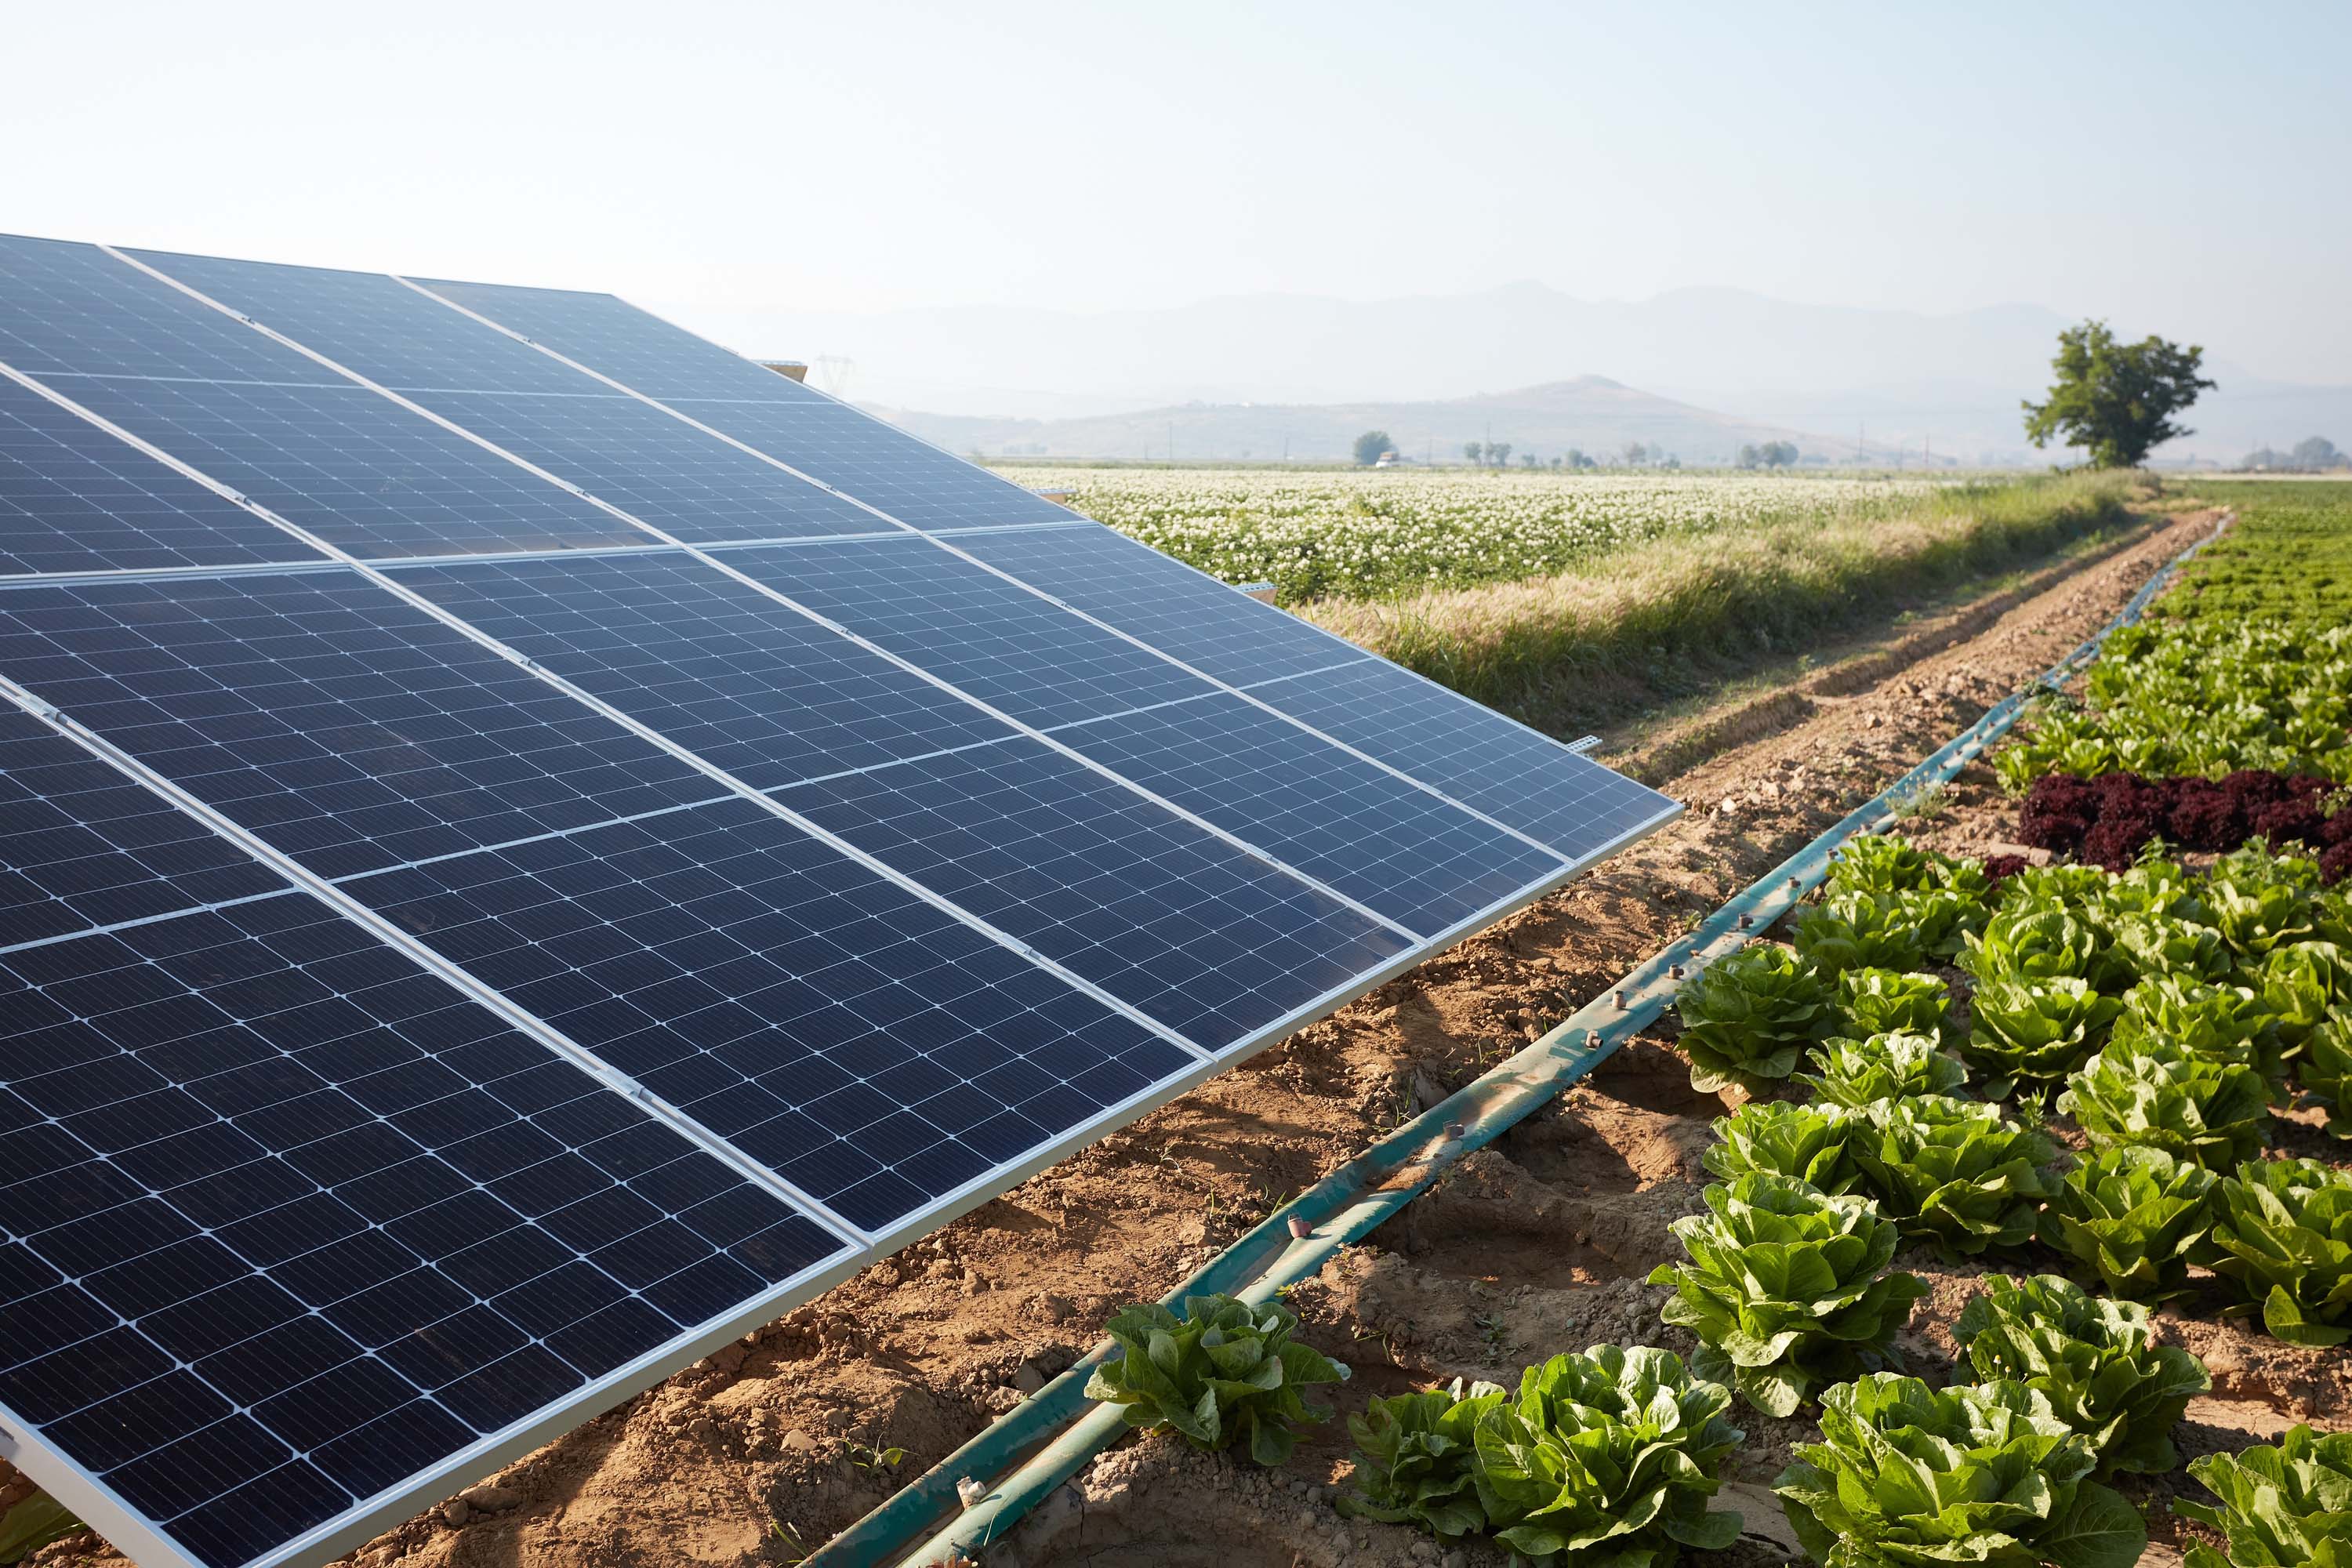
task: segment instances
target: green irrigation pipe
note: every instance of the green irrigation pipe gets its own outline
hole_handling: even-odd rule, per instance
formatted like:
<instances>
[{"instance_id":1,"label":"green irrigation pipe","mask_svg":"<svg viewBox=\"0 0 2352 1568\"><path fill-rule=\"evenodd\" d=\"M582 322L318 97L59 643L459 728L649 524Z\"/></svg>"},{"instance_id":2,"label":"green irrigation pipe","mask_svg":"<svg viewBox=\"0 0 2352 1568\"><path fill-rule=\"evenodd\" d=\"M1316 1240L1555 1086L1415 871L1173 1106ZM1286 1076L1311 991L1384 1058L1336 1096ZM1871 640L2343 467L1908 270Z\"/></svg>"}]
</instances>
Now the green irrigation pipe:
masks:
<instances>
[{"instance_id":1,"label":"green irrigation pipe","mask_svg":"<svg viewBox=\"0 0 2352 1568\"><path fill-rule=\"evenodd\" d=\"M2100 632L1947 744L1524 1050L1384 1138L1282 1207L1178 1286L1162 1302L1181 1313L1184 1297L1222 1292L1261 1302L1319 1272L1325 1263L1425 1192L1464 1155L1488 1143L1582 1077L1660 1016L1686 975L1748 943L1824 879L1839 846L1889 821L1904 799L1956 775L2010 728L2032 695L2063 683L2095 655L2109 632L2136 619L2177 568L2210 542L2210 535L2168 563ZM1117 1407L1088 1402L1082 1392L1091 1372L1117 1349L1107 1340L1034 1394L811 1555L803 1568L930 1568L974 1557L1126 1431Z\"/></svg>"}]
</instances>

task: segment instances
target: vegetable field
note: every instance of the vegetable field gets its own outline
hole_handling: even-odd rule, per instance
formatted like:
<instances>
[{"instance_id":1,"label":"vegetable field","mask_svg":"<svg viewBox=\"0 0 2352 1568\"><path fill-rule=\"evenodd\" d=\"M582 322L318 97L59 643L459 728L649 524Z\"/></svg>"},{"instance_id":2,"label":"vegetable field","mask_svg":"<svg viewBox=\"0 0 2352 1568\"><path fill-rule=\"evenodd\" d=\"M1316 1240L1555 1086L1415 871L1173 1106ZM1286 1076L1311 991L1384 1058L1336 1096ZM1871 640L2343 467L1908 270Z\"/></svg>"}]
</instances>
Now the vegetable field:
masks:
<instances>
[{"instance_id":1,"label":"vegetable field","mask_svg":"<svg viewBox=\"0 0 2352 1568\"><path fill-rule=\"evenodd\" d=\"M2272 1441L2179 1437L2217 1383L2180 1325L2234 1324L2319 1357L2352 1358L2352 864L2344 626L2303 562L2352 534L2352 507L2270 515L2257 495L2230 539L2145 627L2115 637L2080 691L2050 706L1992 764L1989 810L2015 841L1969 856L1896 830L1844 844L1823 887L1776 929L1683 984L1676 1043L1691 1092L1728 1103L1704 1152L1703 1207L1667 1226L1681 1257L1648 1275L1679 1352L1640 1331L1528 1364L1518 1385L1468 1379L1375 1397L1349 1421L1354 1471L1340 1512L1567 1567L1705 1562L1742 1543L1742 1517L1712 1502L1739 1468L1748 1422L1778 1434L1790 1458L1769 1483L1800 1551L1824 1568L1955 1563L2128 1568L2152 1549L2204 1568L2352 1562L2352 1439L2298 1423ZM1115 1321L1131 1372L1098 1379L1137 1426L1169 1426L1198 1447L1230 1445L1219 1401L1260 1407L1280 1385L1258 1336L1296 1327L1286 1311L1217 1342L1232 1310L1203 1302L1217 1328ZM1916 1312L1935 1298L1950 1359L1914 1370ZM1330 1381L1321 1356L1297 1349L1300 1382ZM1201 1344L1198 1390L1178 1373ZM2263 584L2293 584L2262 614Z\"/></svg>"},{"instance_id":2,"label":"vegetable field","mask_svg":"<svg viewBox=\"0 0 2352 1568\"><path fill-rule=\"evenodd\" d=\"M1074 468L1005 468L1021 484L1071 489L1071 504L1098 521L1232 583L1273 582L1283 602L1298 604L1327 597L1373 598L1556 573L1651 539L1748 529L1768 524L1882 518L1946 486L1919 478L1746 477L1657 475L1567 476L1540 470L1330 470Z\"/></svg>"}]
</instances>

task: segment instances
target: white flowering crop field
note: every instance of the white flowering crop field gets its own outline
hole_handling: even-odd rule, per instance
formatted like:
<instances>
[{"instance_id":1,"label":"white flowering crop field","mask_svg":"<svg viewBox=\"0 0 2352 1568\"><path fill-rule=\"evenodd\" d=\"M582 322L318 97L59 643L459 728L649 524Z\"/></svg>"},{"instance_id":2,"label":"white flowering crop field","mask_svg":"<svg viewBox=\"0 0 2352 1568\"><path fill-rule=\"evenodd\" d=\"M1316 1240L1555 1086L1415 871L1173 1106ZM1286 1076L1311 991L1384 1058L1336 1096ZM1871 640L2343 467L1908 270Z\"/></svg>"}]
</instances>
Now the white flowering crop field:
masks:
<instances>
[{"instance_id":1,"label":"white flowering crop field","mask_svg":"<svg viewBox=\"0 0 2352 1568\"><path fill-rule=\"evenodd\" d=\"M1272 582L1286 604L1326 597L1382 597L1422 589L1517 579L1561 571L1631 543L1675 532L1700 532L1796 518L1832 519L1875 514L1938 488L1930 479L1740 475L1588 475L1498 470L1332 470L1063 468L1021 465L1001 470L1024 486L1072 490L1071 504L1104 523L1233 583Z\"/></svg>"}]
</instances>

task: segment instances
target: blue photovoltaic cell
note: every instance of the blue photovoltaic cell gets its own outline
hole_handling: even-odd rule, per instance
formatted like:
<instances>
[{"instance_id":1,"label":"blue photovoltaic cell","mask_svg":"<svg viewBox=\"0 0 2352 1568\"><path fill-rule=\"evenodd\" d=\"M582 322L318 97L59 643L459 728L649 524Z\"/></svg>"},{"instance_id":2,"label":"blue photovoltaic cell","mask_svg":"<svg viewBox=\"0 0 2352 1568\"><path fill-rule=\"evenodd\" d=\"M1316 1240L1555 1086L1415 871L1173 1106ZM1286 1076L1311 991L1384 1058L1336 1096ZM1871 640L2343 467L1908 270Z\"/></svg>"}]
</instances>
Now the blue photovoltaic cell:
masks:
<instances>
[{"instance_id":1,"label":"blue photovoltaic cell","mask_svg":"<svg viewBox=\"0 0 2352 1568\"><path fill-rule=\"evenodd\" d=\"M269 562L326 559L286 532L14 381L0 379L0 574L226 567Z\"/></svg>"},{"instance_id":2,"label":"blue photovoltaic cell","mask_svg":"<svg viewBox=\"0 0 2352 1568\"><path fill-rule=\"evenodd\" d=\"M1027 724L1043 727L1209 693L1213 688L1159 658L922 539L904 535L894 539L731 550L720 556L728 563Z\"/></svg>"},{"instance_id":3,"label":"blue photovoltaic cell","mask_svg":"<svg viewBox=\"0 0 2352 1568\"><path fill-rule=\"evenodd\" d=\"M607 393L583 376L580 384L600 395L531 397L432 391L415 396L438 413L639 519L689 542L898 532L895 525L635 398ZM446 310L419 298L421 308Z\"/></svg>"},{"instance_id":4,"label":"blue photovoltaic cell","mask_svg":"<svg viewBox=\"0 0 2352 1568\"><path fill-rule=\"evenodd\" d=\"M128 253L164 274L383 384L406 393L430 389L565 395L592 390L595 384L568 366L417 294L389 275L131 249Z\"/></svg>"},{"instance_id":5,"label":"blue photovoltaic cell","mask_svg":"<svg viewBox=\"0 0 2352 1568\"><path fill-rule=\"evenodd\" d=\"M1212 1052L1232 1047L1393 958L1407 947L1405 939L1070 759L1027 739L967 751L778 792L780 799L906 875L956 901Z\"/></svg>"},{"instance_id":6,"label":"blue photovoltaic cell","mask_svg":"<svg viewBox=\"0 0 2352 1568\"><path fill-rule=\"evenodd\" d=\"M721 793L708 777L353 573L346 572L29 587L0 592L0 670L318 873L331 877L677 805Z\"/></svg>"},{"instance_id":7,"label":"blue photovoltaic cell","mask_svg":"<svg viewBox=\"0 0 2352 1568\"><path fill-rule=\"evenodd\" d=\"M0 948L50 939L118 922L152 918L204 905L282 893L287 885L243 850L40 721L14 707L0 707Z\"/></svg>"},{"instance_id":8,"label":"blue photovoltaic cell","mask_svg":"<svg viewBox=\"0 0 2352 1568\"><path fill-rule=\"evenodd\" d=\"M958 548L1070 604L1074 607L1221 680L1237 687L1369 658L1363 650L1282 610L1262 603L1140 542L1089 523L1072 528L961 536L953 542Z\"/></svg>"},{"instance_id":9,"label":"blue photovoltaic cell","mask_svg":"<svg viewBox=\"0 0 2352 1568\"><path fill-rule=\"evenodd\" d=\"M895 428L881 420L831 399L809 404L675 398L663 400L681 412L916 528L940 531L1041 521L1068 521L1071 510Z\"/></svg>"},{"instance_id":10,"label":"blue photovoltaic cell","mask_svg":"<svg viewBox=\"0 0 2352 1568\"><path fill-rule=\"evenodd\" d=\"M678 813L352 879L347 889L853 1222L877 1230L1089 1123L1193 1063L1189 1055L750 802L736 798Z\"/></svg>"},{"instance_id":11,"label":"blue photovoltaic cell","mask_svg":"<svg viewBox=\"0 0 2352 1568\"><path fill-rule=\"evenodd\" d=\"M314 900L298 894L0 954L0 1402L203 1563L231 1568L446 1462L469 1446L583 1397L596 1380L735 1316L842 1249L834 1237Z\"/></svg>"},{"instance_id":12,"label":"blue photovoltaic cell","mask_svg":"<svg viewBox=\"0 0 2352 1568\"><path fill-rule=\"evenodd\" d=\"M1072 512L977 467L645 313L610 295L420 279L436 291L647 396L655 397L915 527L947 529L1070 519Z\"/></svg>"},{"instance_id":13,"label":"blue photovoltaic cell","mask_svg":"<svg viewBox=\"0 0 2352 1568\"><path fill-rule=\"evenodd\" d=\"M1431 937L1562 873L1561 860L1236 697L1220 694L1060 729L1055 738L1402 924Z\"/></svg>"},{"instance_id":14,"label":"blue photovoltaic cell","mask_svg":"<svg viewBox=\"0 0 2352 1568\"><path fill-rule=\"evenodd\" d=\"M365 557L573 548L644 542L646 533L91 247L0 237L0 356L104 417L337 546ZM299 560L310 552L283 533L284 544L264 559Z\"/></svg>"},{"instance_id":15,"label":"blue photovoltaic cell","mask_svg":"<svg viewBox=\"0 0 2352 1568\"><path fill-rule=\"evenodd\" d=\"M819 393L646 313L611 294L419 279L414 280L447 299L651 397L746 398L792 404L824 402Z\"/></svg>"},{"instance_id":16,"label":"blue photovoltaic cell","mask_svg":"<svg viewBox=\"0 0 2352 1568\"><path fill-rule=\"evenodd\" d=\"M1381 659L1256 687L1252 694L1277 708L1578 860L1612 848L1628 835L1664 820L1680 808L1666 796L1567 750L1552 740Z\"/></svg>"},{"instance_id":17,"label":"blue photovoltaic cell","mask_svg":"<svg viewBox=\"0 0 2352 1568\"><path fill-rule=\"evenodd\" d=\"M996 742L1016 732L978 709L682 552L413 568L396 574L404 584L678 743L762 789L961 746Z\"/></svg>"},{"instance_id":18,"label":"blue photovoltaic cell","mask_svg":"<svg viewBox=\"0 0 2352 1568\"><path fill-rule=\"evenodd\" d=\"M385 276L192 258L142 255L159 268L636 517L695 542L878 531L891 526L865 510L459 313ZM552 488L510 464L512 483Z\"/></svg>"}]
</instances>

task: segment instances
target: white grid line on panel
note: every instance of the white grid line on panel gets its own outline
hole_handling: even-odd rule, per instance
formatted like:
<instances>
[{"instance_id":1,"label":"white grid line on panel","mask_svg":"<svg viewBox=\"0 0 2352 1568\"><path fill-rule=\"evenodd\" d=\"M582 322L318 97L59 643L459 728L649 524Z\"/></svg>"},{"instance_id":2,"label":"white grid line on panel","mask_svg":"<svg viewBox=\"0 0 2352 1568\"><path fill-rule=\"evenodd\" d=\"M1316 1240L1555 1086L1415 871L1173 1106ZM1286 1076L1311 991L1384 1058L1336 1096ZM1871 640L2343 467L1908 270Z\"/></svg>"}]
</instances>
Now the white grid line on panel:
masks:
<instances>
[{"instance_id":1,"label":"white grid line on panel","mask_svg":"<svg viewBox=\"0 0 2352 1568\"><path fill-rule=\"evenodd\" d=\"M619 391L650 405L817 488L854 504L1003 581L1244 700L1501 832L1570 865L1558 848L1475 807L1445 791L1250 694L1245 689L1218 679L1177 656L1087 613L1057 596L954 545L950 540L912 526L887 511L644 393L406 278L391 275L409 288ZM1363 650L1321 627L1303 622L1340 647L1361 655ZM688 331L647 310L646 314L683 332ZM909 439L946 451L911 433L900 431ZM1230 592L1240 592L1202 573L1203 578ZM1530 729L1528 732L1554 745L1558 743ZM1504 715L1494 715L1506 723L1517 723ZM837 404L820 389L810 389ZM713 342L721 352L735 353Z\"/></svg>"},{"instance_id":2,"label":"white grid line on panel","mask_svg":"<svg viewBox=\"0 0 2352 1568\"><path fill-rule=\"evenodd\" d=\"M892 883L1121 1015L1197 1056L1210 1056L1201 1047L1041 954L1029 946L872 857L861 849L575 685L412 590L383 571L313 535L257 503L106 420L1 361L0 374L7 375L168 463L327 553L373 584L536 677L601 715Z\"/></svg>"},{"instance_id":3,"label":"white grid line on panel","mask_svg":"<svg viewBox=\"0 0 2352 1568\"><path fill-rule=\"evenodd\" d=\"M247 324L262 334L397 404L623 521L677 548L754 591L910 674L1051 749L1066 759L1138 795L1271 868L1299 882L1334 902L1412 942L1421 943L1427 939L1422 934L1279 858L1276 855L1147 788L906 658L881 647L780 591L708 553L704 547L684 541L670 532L592 494L558 475L469 430L463 426L280 332L237 311L137 258L103 245L99 248L200 301ZM632 724L648 738L657 740L683 760L709 773L774 811L788 816L808 832L823 834L816 825L706 761L660 737L657 731ZM1139 1019L1143 1016L1009 935L998 937L1035 963L1053 968L1058 976ZM488 637L418 596L416 602L445 620L539 672L541 667ZM698 424L656 401L631 392L629 395L770 463L775 462L765 455ZM530 342L404 279L395 279L399 282L508 336ZM927 891L926 896L969 922L995 935L994 929L961 908ZM308 541L361 570L371 570L364 562L318 541ZM563 681L567 689L584 701L597 702L582 689ZM917 885L896 872L887 874L912 890ZM623 717L617 710L598 701L599 709L609 716ZM870 507L864 508L901 528L905 526ZM836 841L827 835L827 841L850 853L845 841ZM774 465L804 480L808 477L778 463ZM558 362L570 365L575 363L542 349ZM1171 1033L1169 1037L1194 1049L1201 1048ZM854 497L843 497L863 507ZM614 383L616 390L629 391ZM373 572L379 581L389 582Z\"/></svg>"}]
</instances>

